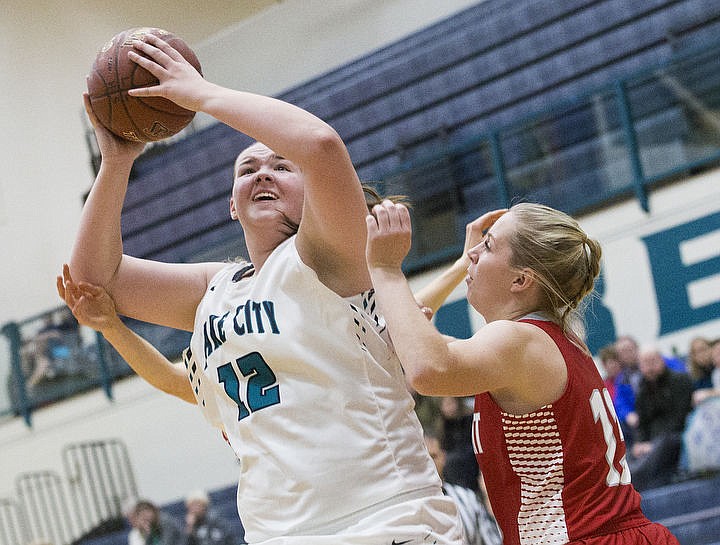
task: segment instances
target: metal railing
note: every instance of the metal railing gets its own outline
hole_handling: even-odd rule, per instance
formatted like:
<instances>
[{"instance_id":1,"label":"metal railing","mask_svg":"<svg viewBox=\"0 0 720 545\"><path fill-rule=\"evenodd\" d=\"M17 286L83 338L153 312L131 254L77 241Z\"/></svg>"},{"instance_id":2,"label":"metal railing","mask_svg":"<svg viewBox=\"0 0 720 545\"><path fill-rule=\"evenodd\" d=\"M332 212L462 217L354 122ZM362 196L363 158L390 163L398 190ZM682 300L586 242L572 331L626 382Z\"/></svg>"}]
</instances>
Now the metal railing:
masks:
<instances>
[{"instance_id":1,"label":"metal railing","mask_svg":"<svg viewBox=\"0 0 720 545\"><path fill-rule=\"evenodd\" d=\"M667 63L636 74L508 125L446 147L434 155L412 160L386 176L382 192L409 195L413 203L414 241L405 269L411 274L445 261L462 250L465 224L489 209L505 207L517 200L535 200L576 215L628 198L635 198L643 209L648 210L648 189L720 163L720 44L692 51ZM0 415L20 415L31 426L31 410L83 390L102 386L111 398L113 381L132 372L103 339L85 331L69 353L65 370L38 381L31 361L41 350L31 342L41 328L42 316L6 325L1 329L8 346L0 356L0 377L7 376L7 392L0 392ZM190 336L183 333L136 323L132 326L170 358L177 357Z\"/></svg>"},{"instance_id":2,"label":"metal railing","mask_svg":"<svg viewBox=\"0 0 720 545\"><path fill-rule=\"evenodd\" d=\"M137 500L138 494L134 473L124 442L114 439L68 444L62 451L64 475L50 470L31 471L18 474L15 479L15 498L0 498L0 545L24 545L32 541L45 541L58 545L68 545L78 543L85 539L121 530L125 527L123 508L131 501Z\"/></svg>"}]
</instances>

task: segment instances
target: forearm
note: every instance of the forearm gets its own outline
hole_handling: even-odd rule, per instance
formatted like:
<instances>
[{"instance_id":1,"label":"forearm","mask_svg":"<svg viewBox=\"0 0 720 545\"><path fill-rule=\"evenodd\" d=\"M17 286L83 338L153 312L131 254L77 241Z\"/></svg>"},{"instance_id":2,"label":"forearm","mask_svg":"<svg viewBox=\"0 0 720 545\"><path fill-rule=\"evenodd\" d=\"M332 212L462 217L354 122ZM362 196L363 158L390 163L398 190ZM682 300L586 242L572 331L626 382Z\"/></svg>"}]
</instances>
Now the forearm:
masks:
<instances>
[{"instance_id":1,"label":"forearm","mask_svg":"<svg viewBox=\"0 0 720 545\"><path fill-rule=\"evenodd\" d=\"M415 294L415 298L419 304L431 308L434 313L441 307L453 291L466 277L469 259L464 255L450 266L445 269L433 280Z\"/></svg>"},{"instance_id":2,"label":"forearm","mask_svg":"<svg viewBox=\"0 0 720 545\"><path fill-rule=\"evenodd\" d=\"M425 395L434 395L433 387L438 385L437 379L447 370L450 359L450 354L446 340L428 320L419 308L403 274L399 269L394 270L371 268L370 271L380 311L384 317L396 352L404 368L408 382L418 392Z\"/></svg>"},{"instance_id":3,"label":"forearm","mask_svg":"<svg viewBox=\"0 0 720 545\"><path fill-rule=\"evenodd\" d=\"M171 362L147 341L135 333L124 324L118 318L101 331L106 340L113 346L134 371L153 387L193 404L196 403L189 381L182 367Z\"/></svg>"},{"instance_id":4,"label":"forearm","mask_svg":"<svg viewBox=\"0 0 720 545\"><path fill-rule=\"evenodd\" d=\"M82 211L79 228L71 255L70 264L73 275L77 280L83 280L106 287L109 285L122 257L122 243L120 218L128 181L132 160L103 163Z\"/></svg>"},{"instance_id":5,"label":"forearm","mask_svg":"<svg viewBox=\"0 0 720 545\"><path fill-rule=\"evenodd\" d=\"M291 104L271 97L225 88L205 81L202 88L198 93L197 109L240 131L265 144L279 154L300 162L303 155L313 157L318 151L317 147L333 141L342 144L338 135L328 124L309 112Z\"/></svg>"}]
</instances>

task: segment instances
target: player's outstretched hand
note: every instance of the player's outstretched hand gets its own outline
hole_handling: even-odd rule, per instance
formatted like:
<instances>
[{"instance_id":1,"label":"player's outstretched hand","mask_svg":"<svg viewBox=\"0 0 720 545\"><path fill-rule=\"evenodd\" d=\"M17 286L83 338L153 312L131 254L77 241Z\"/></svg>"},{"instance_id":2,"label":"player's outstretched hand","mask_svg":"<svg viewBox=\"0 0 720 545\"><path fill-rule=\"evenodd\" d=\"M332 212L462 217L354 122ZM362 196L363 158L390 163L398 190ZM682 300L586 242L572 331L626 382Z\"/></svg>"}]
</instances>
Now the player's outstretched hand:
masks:
<instances>
[{"instance_id":1,"label":"player's outstretched hand","mask_svg":"<svg viewBox=\"0 0 720 545\"><path fill-rule=\"evenodd\" d=\"M378 268L399 269L411 246L411 222L408 209L402 204L384 200L382 203L374 206L370 215L366 216L367 230L366 258L369 268Z\"/></svg>"},{"instance_id":2,"label":"player's outstretched hand","mask_svg":"<svg viewBox=\"0 0 720 545\"><path fill-rule=\"evenodd\" d=\"M142 152L145 146L145 143L126 140L115 135L102 125L95 114L92 108L88 92L84 92L83 97L84 107L90 121L95 131L96 138L103 161L109 161L120 160L132 163Z\"/></svg>"},{"instance_id":3,"label":"player's outstretched hand","mask_svg":"<svg viewBox=\"0 0 720 545\"><path fill-rule=\"evenodd\" d=\"M488 212L476 219L466 225L466 235L464 245L464 255L472 248L478 245L483 239L488 229L503 215L509 210L505 208Z\"/></svg>"},{"instance_id":4,"label":"player's outstretched hand","mask_svg":"<svg viewBox=\"0 0 720 545\"><path fill-rule=\"evenodd\" d=\"M127 92L132 96L139 97L160 96L173 101L180 106L189 110L198 111L200 107L203 86L208 85L200 73L172 46L157 36L148 33L144 35L142 40L133 41L133 47L137 50L129 50L128 55L131 60L154 75L159 81L158 85L132 89Z\"/></svg>"},{"instance_id":5,"label":"player's outstretched hand","mask_svg":"<svg viewBox=\"0 0 720 545\"><path fill-rule=\"evenodd\" d=\"M57 277L57 289L58 293L68 306L79 323L101 332L118 324L121 320L117 314L114 302L105 289L99 286L82 281L77 283L71 277L69 267L66 263L63 267L63 275Z\"/></svg>"}]
</instances>

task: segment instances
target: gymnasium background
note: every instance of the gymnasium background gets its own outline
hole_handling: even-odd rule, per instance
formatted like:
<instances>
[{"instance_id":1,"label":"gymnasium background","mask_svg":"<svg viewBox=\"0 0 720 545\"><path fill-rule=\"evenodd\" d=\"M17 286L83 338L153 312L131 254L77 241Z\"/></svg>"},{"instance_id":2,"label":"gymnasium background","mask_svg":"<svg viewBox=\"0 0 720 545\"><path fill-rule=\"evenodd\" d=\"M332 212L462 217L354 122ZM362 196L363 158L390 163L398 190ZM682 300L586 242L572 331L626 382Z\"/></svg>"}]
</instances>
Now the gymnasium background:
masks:
<instances>
[{"instance_id":1,"label":"gymnasium background","mask_svg":"<svg viewBox=\"0 0 720 545\"><path fill-rule=\"evenodd\" d=\"M0 246L5 256L0 271L0 324L25 319L56 307L61 303L55 291L55 278L69 255L85 193L94 179L86 137L81 94L85 88L85 77L99 48L118 31L135 26L165 27L185 37L199 56L207 79L224 85L272 95L472 5L472 1L417 1L319 0L172 2L51 1L27 2L12 0L4 3L6 15L0 18L0 113L2 120L0 150L3 173L0 179ZM31 428L19 416L0 421L0 496L12 496L16 475L39 468L62 471L61 451L67 443L118 436L127 443L142 494L160 503L180 497L190 489L201 487L211 489L237 481L233 453L203 421L198 409L156 393L140 382L131 380L115 386L112 402L100 391L34 412ZM9 372L6 339L0 337L0 384L5 385ZM259 10L256 16L243 19L243 6ZM2 386L0 400L7 395Z\"/></svg>"},{"instance_id":2,"label":"gymnasium background","mask_svg":"<svg viewBox=\"0 0 720 545\"><path fill-rule=\"evenodd\" d=\"M117 5L107 2L9 1L8 16L0 20L0 106L4 130L0 134L3 174L0 178L0 243L5 256L1 273L0 324L20 322L59 306L53 280L68 257L84 197L95 175L81 105L84 77L99 46L117 31L134 26L161 26L184 36L199 56L206 78L224 85L272 95L279 94L478 4L474 1L372 0L288 0L256 2L152 2L153 6ZM598 297L588 312L593 349L623 334L632 334L642 343L655 342L665 351L683 355L692 336L720 337L720 186L716 158L720 121L712 104L700 103L676 90L680 112L689 119L701 117L700 125L713 136L702 144L711 150L699 161L670 137L656 146L640 140L633 143L644 150L646 186L633 184L597 205L586 207L576 214L587 231L604 245L603 276L597 287ZM14 496L17 476L42 469L62 473L63 449L70 444L115 438L126 444L141 494L159 503L174 501L193 488L217 489L235 484L237 470L232 452L204 422L197 409L155 391L134 377L113 383L111 396L100 388L32 411L31 420L13 412L0 418L0 498ZM668 11L668 43L696 35L695 29L713 29L719 17L716 3L697 0L673 1L562 0L568 12L613 4L629 10ZM421 243L432 247L425 254L414 256L411 269L414 286L426 284L449 257L430 251L436 246L457 250L458 238L443 238L446 219L429 209ZM461 286L438 314L437 321L449 333L468 336L481 320L467 308ZM392 170L395 187L406 188L409 180L422 178L438 167L422 163L421 152L433 156L437 143L411 150ZM510 174L526 167L530 179L554 170L542 162L552 154L535 149L519 136L521 154L535 162L493 166ZM592 81L591 73L585 85L588 95L604 84L611 90L588 99L599 112L620 90L611 76ZM553 114L542 117L522 116L523 128L531 124L540 144L553 139L543 130ZM493 133L480 143L487 162L504 137L515 139L512 126L504 133ZM636 163L624 168L610 161L604 166L609 179L643 175ZM0 336L0 386L10 378L8 339ZM558 101L538 103L536 111L573 111ZM627 76L642 77L642 68L651 69L656 63L627 69ZM697 43L680 44L678 54L697 49ZM0 390L0 413L9 404L4 389ZM487 4L512 8L513 2L487 0ZM246 3L258 12L246 18L241 10ZM211 122L198 116L195 127L200 131ZM701 43L711 52L713 43L706 32ZM661 167L666 163L683 167L669 173ZM543 0L524 0L520 5L549 4ZM652 180L653 167L663 174ZM574 167L587 156L578 154ZM582 98L580 92L564 100ZM580 193L577 200L594 197Z\"/></svg>"}]
</instances>

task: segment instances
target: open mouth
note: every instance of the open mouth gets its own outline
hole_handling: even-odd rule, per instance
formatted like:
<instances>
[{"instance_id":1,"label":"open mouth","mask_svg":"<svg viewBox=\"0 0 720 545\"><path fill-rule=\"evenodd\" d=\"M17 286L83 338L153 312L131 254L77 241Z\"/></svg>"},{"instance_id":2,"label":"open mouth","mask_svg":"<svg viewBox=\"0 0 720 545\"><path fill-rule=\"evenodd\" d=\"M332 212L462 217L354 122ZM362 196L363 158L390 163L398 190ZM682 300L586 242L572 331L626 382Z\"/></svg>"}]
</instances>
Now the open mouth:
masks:
<instances>
[{"instance_id":1,"label":"open mouth","mask_svg":"<svg viewBox=\"0 0 720 545\"><path fill-rule=\"evenodd\" d=\"M264 192L260 192L253 197L253 202L264 201L273 201L278 199L277 195L271 192L263 191Z\"/></svg>"}]
</instances>

